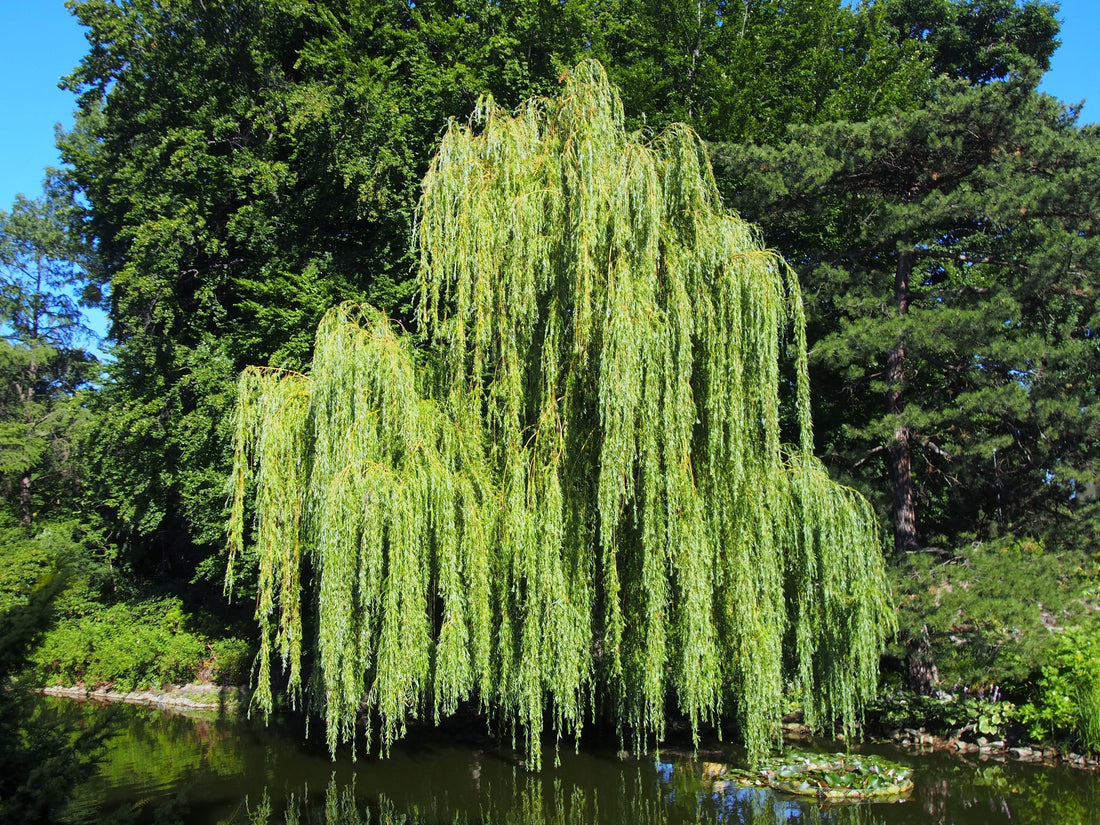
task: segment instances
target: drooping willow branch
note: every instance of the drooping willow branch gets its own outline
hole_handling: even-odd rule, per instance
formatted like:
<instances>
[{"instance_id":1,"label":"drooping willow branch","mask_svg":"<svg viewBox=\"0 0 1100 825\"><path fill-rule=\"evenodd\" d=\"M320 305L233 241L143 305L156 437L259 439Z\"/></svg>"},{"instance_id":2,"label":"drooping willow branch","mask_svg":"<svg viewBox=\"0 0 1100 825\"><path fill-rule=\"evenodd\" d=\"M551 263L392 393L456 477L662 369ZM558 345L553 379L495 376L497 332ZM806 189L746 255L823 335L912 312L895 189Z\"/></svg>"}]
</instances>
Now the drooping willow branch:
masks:
<instances>
[{"instance_id":1,"label":"drooping willow branch","mask_svg":"<svg viewBox=\"0 0 1100 825\"><path fill-rule=\"evenodd\" d=\"M662 737L670 697L695 726L732 713L751 752L760 753L777 734L785 689L793 683L812 719L853 721L875 688L877 659L892 622L874 517L865 500L832 482L812 456L804 323L796 279L746 222L723 211L701 141L680 125L650 141L625 133L620 103L598 63L577 66L557 99L531 101L512 116L483 101L469 125L451 124L425 179L418 223L421 339L414 341L371 307L346 304L332 310L319 327L310 376L251 368L241 378L230 543L231 558L244 545L247 491L254 489L261 635L257 702L270 709L271 657L280 656L294 692L302 686L303 580L316 606L315 663L309 693L325 717L330 747L354 737L359 716L377 720L383 748L401 733L410 713L449 714L460 700L475 697L488 715L521 732L536 763L545 719L559 736L577 731L597 705L640 738ZM800 444L786 452L780 442L781 360L793 359Z\"/></svg>"}]
</instances>

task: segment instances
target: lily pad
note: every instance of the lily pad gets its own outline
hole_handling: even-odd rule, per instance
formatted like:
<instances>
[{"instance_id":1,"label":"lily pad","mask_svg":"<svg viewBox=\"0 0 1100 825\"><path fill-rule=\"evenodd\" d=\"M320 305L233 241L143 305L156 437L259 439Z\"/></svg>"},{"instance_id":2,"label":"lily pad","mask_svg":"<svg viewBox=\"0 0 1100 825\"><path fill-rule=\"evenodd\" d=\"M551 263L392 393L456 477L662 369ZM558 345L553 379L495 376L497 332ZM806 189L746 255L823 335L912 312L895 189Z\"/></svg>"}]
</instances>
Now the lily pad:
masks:
<instances>
[{"instance_id":1,"label":"lily pad","mask_svg":"<svg viewBox=\"0 0 1100 825\"><path fill-rule=\"evenodd\" d=\"M790 752L765 764L755 771L731 771L722 777L732 783L757 787L768 786L778 791L800 796L810 796L829 801L872 799L904 796L912 790L912 769L881 757L852 754L818 754Z\"/></svg>"}]
</instances>

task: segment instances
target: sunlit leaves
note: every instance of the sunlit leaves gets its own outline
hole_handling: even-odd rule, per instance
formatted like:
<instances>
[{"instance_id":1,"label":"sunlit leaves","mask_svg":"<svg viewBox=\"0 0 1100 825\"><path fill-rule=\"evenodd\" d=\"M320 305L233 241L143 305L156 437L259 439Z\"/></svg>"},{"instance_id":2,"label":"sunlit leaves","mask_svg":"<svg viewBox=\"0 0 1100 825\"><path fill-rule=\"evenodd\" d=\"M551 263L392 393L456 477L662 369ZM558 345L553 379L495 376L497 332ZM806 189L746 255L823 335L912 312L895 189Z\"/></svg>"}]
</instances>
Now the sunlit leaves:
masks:
<instances>
[{"instance_id":1,"label":"sunlit leaves","mask_svg":"<svg viewBox=\"0 0 1100 825\"><path fill-rule=\"evenodd\" d=\"M557 736L576 731L597 707L643 741L663 735L666 703L671 697L695 728L730 713L754 754L777 735L784 688L792 679L826 719L852 720L874 687L878 652L892 621L872 513L863 500L831 482L811 457L801 307L793 277L746 223L722 211L702 145L691 130L675 126L650 142L625 132L620 102L597 63L582 63L571 73L559 98L531 101L512 116L483 100L470 127L452 123L425 180L419 222L421 347L371 307L344 304L321 322L311 375L251 370L242 377L231 544L240 548L247 490L256 487L260 568L261 707L270 707L269 657L282 654L294 690L300 685L301 575L310 570L317 614L315 700L327 718L330 747L352 736L362 708L379 723L383 747L401 733L408 714L451 712L460 699L474 698L507 729L522 731L536 765L545 720ZM781 449L779 429L780 358L794 357L802 445L790 456Z\"/></svg>"}]
</instances>

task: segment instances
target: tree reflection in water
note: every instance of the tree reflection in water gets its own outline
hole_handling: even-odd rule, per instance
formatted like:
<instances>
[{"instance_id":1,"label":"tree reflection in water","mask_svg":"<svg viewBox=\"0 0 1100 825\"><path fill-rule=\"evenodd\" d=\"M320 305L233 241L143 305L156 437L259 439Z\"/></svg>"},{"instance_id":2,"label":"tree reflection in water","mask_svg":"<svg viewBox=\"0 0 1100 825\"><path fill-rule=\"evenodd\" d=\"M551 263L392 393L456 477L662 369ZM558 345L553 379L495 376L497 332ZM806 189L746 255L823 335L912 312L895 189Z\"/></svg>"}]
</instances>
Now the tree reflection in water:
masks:
<instances>
[{"instance_id":1,"label":"tree reflection in water","mask_svg":"<svg viewBox=\"0 0 1100 825\"><path fill-rule=\"evenodd\" d=\"M974 763L958 760L946 767L940 762L935 773L919 783L913 798L922 813L921 821L930 825L952 825L956 823L1009 822L1025 825L1074 825L1100 822L1100 783L1091 775L1068 770L1036 769L1009 762L991 761Z\"/></svg>"},{"instance_id":2,"label":"tree reflection in water","mask_svg":"<svg viewBox=\"0 0 1100 825\"><path fill-rule=\"evenodd\" d=\"M299 733L225 717L184 718L162 710L119 706L110 713L111 736L96 776L78 790L63 819L71 825L109 823L211 825L357 825L689 825L694 822L751 825L1070 825L1100 822L1100 780L1089 772L1027 764L971 761L944 752L911 757L887 749L882 755L913 766L915 787L904 803L820 806L814 799L784 797L764 788L747 788L713 780L742 757L735 749L715 750L709 763L686 752L664 752L661 762L633 759L605 747L561 751L558 765L545 764L540 773L524 769L523 755L480 733L453 731L449 738L430 728L420 730L384 759L342 754L333 762L322 742L307 744ZM37 704L61 729L89 727L106 712L103 707L41 700Z\"/></svg>"},{"instance_id":3,"label":"tree reflection in water","mask_svg":"<svg viewBox=\"0 0 1100 825\"><path fill-rule=\"evenodd\" d=\"M342 785L333 778L321 800L304 787L288 796L284 810L278 812L266 790L258 804L245 804L239 817L231 821L231 825L432 825L591 825L595 823L629 823L633 825L686 825L690 823L736 823L740 825L883 825L871 805L818 806L792 800L784 800L767 790L752 788L726 788L712 795L698 790L671 788L659 797L629 794L615 795L577 788L567 792L559 784L529 786L510 799L484 808L475 815L449 810L445 800L435 798L403 806L383 795L368 802L356 796L354 783Z\"/></svg>"}]
</instances>

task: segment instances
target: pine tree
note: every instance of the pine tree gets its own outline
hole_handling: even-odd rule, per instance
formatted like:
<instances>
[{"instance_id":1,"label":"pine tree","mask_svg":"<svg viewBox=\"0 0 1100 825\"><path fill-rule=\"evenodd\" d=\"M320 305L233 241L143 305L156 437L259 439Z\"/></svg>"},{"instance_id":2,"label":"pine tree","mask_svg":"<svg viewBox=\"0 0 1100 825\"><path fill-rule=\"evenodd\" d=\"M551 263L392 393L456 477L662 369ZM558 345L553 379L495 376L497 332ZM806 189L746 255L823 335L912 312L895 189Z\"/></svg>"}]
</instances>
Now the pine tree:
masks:
<instances>
[{"instance_id":1,"label":"pine tree","mask_svg":"<svg viewBox=\"0 0 1100 825\"><path fill-rule=\"evenodd\" d=\"M73 395L97 375L97 362L79 344L94 337L83 324L76 296L85 285L84 260L75 238L76 211L70 196L53 173L47 178L44 195L34 200L18 195L10 211L0 209L0 444L0 495L11 500L23 528L30 529L35 516L67 495L65 480L71 480L76 470L70 457L79 422L87 417L82 405ZM44 481L52 496L40 490Z\"/></svg>"},{"instance_id":2,"label":"pine tree","mask_svg":"<svg viewBox=\"0 0 1100 825\"><path fill-rule=\"evenodd\" d=\"M892 511L897 553L953 539L960 532L983 535L1006 529L1029 533L1067 525L1066 515L1082 509L1085 488L1094 480L1099 430L1095 380L1096 366L1098 175L1100 148L1095 128L1078 126L1073 113L1035 90L1038 73L1024 73L976 88L945 79L935 102L914 111L872 120L791 128L788 143L775 146L715 146L715 166L741 184L736 194L739 210L769 227L770 238L803 272L817 378L817 421L838 470L862 479Z\"/></svg>"}]
</instances>

